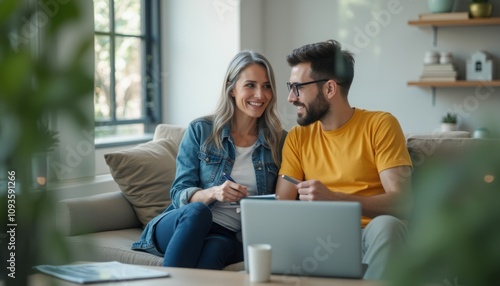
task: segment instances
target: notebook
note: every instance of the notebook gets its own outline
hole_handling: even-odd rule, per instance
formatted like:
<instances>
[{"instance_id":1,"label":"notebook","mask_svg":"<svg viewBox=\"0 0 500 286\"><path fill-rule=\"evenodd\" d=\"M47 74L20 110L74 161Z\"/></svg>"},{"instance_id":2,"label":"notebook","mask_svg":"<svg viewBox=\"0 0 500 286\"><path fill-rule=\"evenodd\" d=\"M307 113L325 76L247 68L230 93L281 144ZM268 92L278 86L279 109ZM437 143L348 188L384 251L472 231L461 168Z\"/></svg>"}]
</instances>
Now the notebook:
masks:
<instances>
[{"instance_id":1,"label":"notebook","mask_svg":"<svg viewBox=\"0 0 500 286\"><path fill-rule=\"evenodd\" d=\"M362 278L363 272L361 246L361 205L356 202L316 202L265 200L241 200L242 233L244 247L245 269L248 270L248 261L247 246L251 244L267 243L272 245L272 252L271 273L276 274L282 274L286 278L314 276L352 278Z\"/></svg>"},{"instance_id":2,"label":"notebook","mask_svg":"<svg viewBox=\"0 0 500 286\"><path fill-rule=\"evenodd\" d=\"M126 264L115 261L109 262L84 263L80 264L54 265L40 265L33 267L37 270L46 274L62 279L81 284L128 280L168 277L171 275L168 272L136 265Z\"/></svg>"}]
</instances>

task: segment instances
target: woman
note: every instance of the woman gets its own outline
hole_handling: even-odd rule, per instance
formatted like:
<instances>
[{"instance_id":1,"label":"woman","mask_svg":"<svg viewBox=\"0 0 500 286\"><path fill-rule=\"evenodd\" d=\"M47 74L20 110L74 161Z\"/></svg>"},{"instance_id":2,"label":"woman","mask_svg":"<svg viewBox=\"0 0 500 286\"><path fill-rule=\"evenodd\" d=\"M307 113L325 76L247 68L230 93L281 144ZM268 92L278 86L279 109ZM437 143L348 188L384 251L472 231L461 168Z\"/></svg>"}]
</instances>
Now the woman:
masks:
<instances>
[{"instance_id":1,"label":"woman","mask_svg":"<svg viewBox=\"0 0 500 286\"><path fill-rule=\"evenodd\" d=\"M181 144L177 158L176 175L170 192L172 203L164 212L152 220L145 228L140 240L133 244L132 249L142 250L164 257L163 266L213 269L222 269L226 266L243 260L243 249L240 237L241 227L239 209L234 203L249 195L260 195L274 193L277 176L281 160L281 149L286 134L277 116L274 73L270 64L265 57L253 51L242 51L233 58L226 73L218 106L214 114L194 120L187 129Z\"/></svg>"}]
</instances>

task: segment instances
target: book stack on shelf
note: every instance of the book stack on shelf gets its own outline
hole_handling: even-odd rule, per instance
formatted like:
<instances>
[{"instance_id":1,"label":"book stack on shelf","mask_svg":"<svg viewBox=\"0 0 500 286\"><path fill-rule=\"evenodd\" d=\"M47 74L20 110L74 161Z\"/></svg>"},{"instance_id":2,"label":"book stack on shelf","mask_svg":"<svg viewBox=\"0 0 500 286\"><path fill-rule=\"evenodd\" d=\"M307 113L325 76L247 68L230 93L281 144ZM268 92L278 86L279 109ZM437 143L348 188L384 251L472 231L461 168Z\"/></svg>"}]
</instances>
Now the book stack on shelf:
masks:
<instances>
[{"instance_id":1,"label":"book stack on shelf","mask_svg":"<svg viewBox=\"0 0 500 286\"><path fill-rule=\"evenodd\" d=\"M425 55L424 60L424 64L423 71L420 77L420 81L457 81L457 72L453 63L453 55L449 52L428 51Z\"/></svg>"},{"instance_id":2,"label":"book stack on shelf","mask_svg":"<svg viewBox=\"0 0 500 286\"><path fill-rule=\"evenodd\" d=\"M428 20L431 21L439 21L444 20L442 21L451 20L465 20L469 19L469 13L467 12L450 12L448 13L435 13L419 14L419 20L424 21Z\"/></svg>"},{"instance_id":3,"label":"book stack on shelf","mask_svg":"<svg viewBox=\"0 0 500 286\"><path fill-rule=\"evenodd\" d=\"M441 64L440 63L436 64L424 64L423 72L420 78L421 81L457 81L457 72L454 67L453 63L445 63Z\"/></svg>"}]
</instances>

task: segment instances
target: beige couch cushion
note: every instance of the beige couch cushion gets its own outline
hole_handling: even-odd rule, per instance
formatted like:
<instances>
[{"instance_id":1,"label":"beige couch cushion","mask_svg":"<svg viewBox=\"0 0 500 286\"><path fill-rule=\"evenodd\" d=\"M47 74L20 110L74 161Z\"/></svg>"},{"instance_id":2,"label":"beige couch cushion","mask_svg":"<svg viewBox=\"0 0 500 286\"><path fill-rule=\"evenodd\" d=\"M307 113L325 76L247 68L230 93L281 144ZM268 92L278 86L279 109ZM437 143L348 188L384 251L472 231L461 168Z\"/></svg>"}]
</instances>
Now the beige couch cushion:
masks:
<instances>
[{"instance_id":1,"label":"beige couch cushion","mask_svg":"<svg viewBox=\"0 0 500 286\"><path fill-rule=\"evenodd\" d=\"M144 226L154 217L162 212L170 203L170 188L175 176L175 167L176 157L178 150L178 143L170 139L160 139L148 142L127 150L110 153L104 155L106 162L110 169L111 174L126 198L133 207L139 220Z\"/></svg>"},{"instance_id":2,"label":"beige couch cushion","mask_svg":"<svg viewBox=\"0 0 500 286\"><path fill-rule=\"evenodd\" d=\"M153 141L158 140L165 138L166 138L173 140L179 146L182 139L185 132L186 128L179 126L172 125L166 124L159 124L155 129L153 140Z\"/></svg>"}]
</instances>

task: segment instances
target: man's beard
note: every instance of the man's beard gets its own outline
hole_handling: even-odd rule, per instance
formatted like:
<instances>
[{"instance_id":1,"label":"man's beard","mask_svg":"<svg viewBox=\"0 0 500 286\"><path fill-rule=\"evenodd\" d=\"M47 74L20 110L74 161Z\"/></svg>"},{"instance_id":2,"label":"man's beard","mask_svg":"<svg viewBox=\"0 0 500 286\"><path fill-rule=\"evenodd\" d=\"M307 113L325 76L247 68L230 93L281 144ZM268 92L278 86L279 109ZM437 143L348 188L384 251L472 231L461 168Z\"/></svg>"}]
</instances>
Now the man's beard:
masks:
<instances>
[{"instance_id":1,"label":"man's beard","mask_svg":"<svg viewBox=\"0 0 500 286\"><path fill-rule=\"evenodd\" d=\"M322 119L329 110L330 106L324 97L323 91L317 94L316 99L307 106L301 105L305 107L305 113L301 118L300 115L297 119L297 123L302 126L307 126L317 121Z\"/></svg>"}]
</instances>

